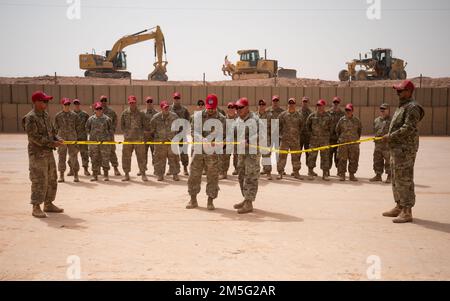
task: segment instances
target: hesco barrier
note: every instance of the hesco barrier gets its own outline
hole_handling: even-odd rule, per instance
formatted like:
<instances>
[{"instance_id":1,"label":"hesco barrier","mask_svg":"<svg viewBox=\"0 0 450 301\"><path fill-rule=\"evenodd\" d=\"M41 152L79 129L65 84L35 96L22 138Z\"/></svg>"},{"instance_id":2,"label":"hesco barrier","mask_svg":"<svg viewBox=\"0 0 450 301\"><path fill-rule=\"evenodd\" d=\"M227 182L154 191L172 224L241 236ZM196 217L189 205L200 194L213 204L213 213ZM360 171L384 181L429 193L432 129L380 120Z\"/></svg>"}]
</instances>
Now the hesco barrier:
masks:
<instances>
[{"instance_id":1,"label":"hesco barrier","mask_svg":"<svg viewBox=\"0 0 450 301\"><path fill-rule=\"evenodd\" d=\"M153 96L156 106L162 100L166 99L170 101L173 92L178 91L182 94L182 103L193 110L198 99L204 99L208 93L218 94L219 104L223 109L228 102L236 100L240 97L248 97L252 110L256 110L257 101L262 98L269 102L273 94L279 95L281 99L281 105L286 107L288 98L293 97L299 100L304 96L310 96L312 108L318 99L325 98L329 104L334 96L340 96L343 100L343 106L347 103L353 103L355 107L355 113L362 121L364 134L369 135L373 133L372 124L381 103L386 102L390 104L393 112L398 103L395 91L389 87L256 87L242 86L238 87L226 86L167 86L81 85L15 85L1 84L0 89L0 131L6 133L15 133L22 132L21 119L31 108L31 94L36 90L42 90L54 97L54 101L49 105L49 114L53 117L61 108L59 101L62 97L77 98L81 100L83 109L89 113L93 112L90 105L102 95L108 96L112 107L119 115L127 103L127 96L131 94L135 95L141 108L145 107L144 101L147 96ZM421 135L432 135L439 136L450 135L450 113L449 88L416 88L415 99L424 106L426 115L420 126Z\"/></svg>"}]
</instances>

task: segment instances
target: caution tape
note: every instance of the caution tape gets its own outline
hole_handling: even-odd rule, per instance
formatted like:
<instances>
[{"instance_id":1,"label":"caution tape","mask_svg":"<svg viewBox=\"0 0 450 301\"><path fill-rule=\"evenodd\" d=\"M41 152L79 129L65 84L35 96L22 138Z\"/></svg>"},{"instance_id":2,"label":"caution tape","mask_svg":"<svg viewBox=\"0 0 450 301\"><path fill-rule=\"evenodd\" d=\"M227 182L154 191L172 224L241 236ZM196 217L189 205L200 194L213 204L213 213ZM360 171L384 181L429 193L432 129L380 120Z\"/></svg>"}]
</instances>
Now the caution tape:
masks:
<instances>
[{"instance_id":1,"label":"caution tape","mask_svg":"<svg viewBox=\"0 0 450 301\"><path fill-rule=\"evenodd\" d=\"M174 144L179 145L183 145L187 144L194 145L212 145L208 142L178 142L166 141L162 142L148 141L138 141L134 142L130 141L63 141L65 145L126 145L170 145ZM258 149L276 153L285 154L299 154L325 150L342 146L363 143L373 141L382 140L382 137L372 137L354 141L336 144L317 147L301 150L284 150L250 144L249 147L257 148ZM227 144L238 145L242 142L213 142L216 144L220 144L227 145Z\"/></svg>"}]
</instances>

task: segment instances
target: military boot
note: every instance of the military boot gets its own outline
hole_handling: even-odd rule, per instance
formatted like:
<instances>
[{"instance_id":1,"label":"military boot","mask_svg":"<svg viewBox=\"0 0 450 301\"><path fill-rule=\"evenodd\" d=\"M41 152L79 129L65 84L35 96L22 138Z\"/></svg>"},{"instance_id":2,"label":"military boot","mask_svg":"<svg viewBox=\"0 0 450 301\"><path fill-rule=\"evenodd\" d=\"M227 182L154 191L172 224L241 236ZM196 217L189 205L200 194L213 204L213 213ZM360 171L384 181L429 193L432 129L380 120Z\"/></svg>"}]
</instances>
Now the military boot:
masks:
<instances>
[{"instance_id":1,"label":"military boot","mask_svg":"<svg viewBox=\"0 0 450 301\"><path fill-rule=\"evenodd\" d=\"M176 174L173 175L173 180L176 181L180 181L179 176Z\"/></svg>"},{"instance_id":2,"label":"military boot","mask_svg":"<svg viewBox=\"0 0 450 301\"><path fill-rule=\"evenodd\" d=\"M354 173L350 173L349 179L350 181L354 181L355 182L359 180L355 177Z\"/></svg>"},{"instance_id":3,"label":"military boot","mask_svg":"<svg viewBox=\"0 0 450 301\"><path fill-rule=\"evenodd\" d=\"M93 176L90 180L91 182L98 181L98 177L97 173L93 172Z\"/></svg>"},{"instance_id":4,"label":"military boot","mask_svg":"<svg viewBox=\"0 0 450 301\"><path fill-rule=\"evenodd\" d=\"M283 173L281 172L277 175L276 179L278 180L282 180L283 178Z\"/></svg>"},{"instance_id":5,"label":"military boot","mask_svg":"<svg viewBox=\"0 0 450 301\"><path fill-rule=\"evenodd\" d=\"M227 179L227 175L223 173L219 175L219 180Z\"/></svg>"},{"instance_id":6,"label":"military boot","mask_svg":"<svg viewBox=\"0 0 450 301\"><path fill-rule=\"evenodd\" d=\"M79 182L78 172L74 172L74 182Z\"/></svg>"},{"instance_id":7,"label":"military boot","mask_svg":"<svg viewBox=\"0 0 450 301\"><path fill-rule=\"evenodd\" d=\"M147 176L145 172L141 172L142 176L141 177L142 181L147 182L148 180Z\"/></svg>"},{"instance_id":8,"label":"military boot","mask_svg":"<svg viewBox=\"0 0 450 301\"><path fill-rule=\"evenodd\" d=\"M402 210L402 209L399 205L395 205L397 206L395 207L389 211L382 213L383 216L388 217L398 217Z\"/></svg>"},{"instance_id":9,"label":"military boot","mask_svg":"<svg viewBox=\"0 0 450 301\"><path fill-rule=\"evenodd\" d=\"M271 172L268 172L266 178L267 176L267 180L272 180L272 177Z\"/></svg>"},{"instance_id":10,"label":"military boot","mask_svg":"<svg viewBox=\"0 0 450 301\"><path fill-rule=\"evenodd\" d=\"M234 210L235 209L239 209L243 207L245 202L246 202L245 200L241 202L233 205Z\"/></svg>"},{"instance_id":11,"label":"military boot","mask_svg":"<svg viewBox=\"0 0 450 301\"><path fill-rule=\"evenodd\" d=\"M186 206L186 209L193 209L198 207L198 204L197 199L195 195L191 195L191 198L189 202Z\"/></svg>"},{"instance_id":12,"label":"military boot","mask_svg":"<svg viewBox=\"0 0 450 301\"><path fill-rule=\"evenodd\" d=\"M84 175L86 176L90 176L91 175L89 171L88 172L88 167L84 167Z\"/></svg>"},{"instance_id":13,"label":"military boot","mask_svg":"<svg viewBox=\"0 0 450 301\"><path fill-rule=\"evenodd\" d=\"M325 181L330 181L329 176L329 171L323 171L322 179Z\"/></svg>"},{"instance_id":14,"label":"military boot","mask_svg":"<svg viewBox=\"0 0 450 301\"><path fill-rule=\"evenodd\" d=\"M372 178L368 180L371 182L378 182L382 181L382 179L381 174L378 174L378 173Z\"/></svg>"},{"instance_id":15,"label":"military boot","mask_svg":"<svg viewBox=\"0 0 450 301\"><path fill-rule=\"evenodd\" d=\"M293 171L293 177L296 179L303 180L303 178L299 173L299 171L295 171L294 173Z\"/></svg>"},{"instance_id":16,"label":"military boot","mask_svg":"<svg viewBox=\"0 0 450 301\"><path fill-rule=\"evenodd\" d=\"M213 198L209 197L208 196L207 205L207 209L210 210L214 210L215 208L213 202Z\"/></svg>"},{"instance_id":17,"label":"military boot","mask_svg":"<svg viewBox=\"0 0 450 301\"><path fill-rule=\"evenodd\" d=\"M109 181L109 174L108 170L104 170L104 181Z\"/></svg>"},{"instance_id":18,"label":"military boot","mask_svg":"<svg viewBox=\"0 0 450 301\"><path fill-rule=\"evenodd\" d=\"M60 172L60 177L59 175L58 182L60 183L65 182L64 176L64 172Z\"/></svg>"},{"instance_id":19,"label":"military boot","mask_svg":"<svg viewBox=\"0 0 450 301\"><path fill-rule=\"evenodd\" d=\"M69 171L70 172L66 175L69 176L74 176L74 172L72 168L70 168Z\"/></svg>"},{"instance_id":20,"label":"military boot","mask_svg":"<svg viewBox=\"0 0 450 301\"><path fill-rule=\"evenodd\" d=\"M392 174L388 174L386 179L385 182L385 183L390 184L392 180L391 175Z\"/></svg>"},{"instance_id":21,"label":"military boot","mask_svg":"<svg viewBox=\"0 0 450 301\"><path fill-rule=\"evenodd\" d=\"M189 176L188 167L186 166L184 166L184 174L185 176Z\"/></svg>"},{"instance_id":22,"label":"military boot","mask_svg":"<svg viewBox=\"0 0 450 301\"><path fill-rule=\"evenodd\" d=\"M308 172L308 176L313 177L319 176L317 174L317 173L314 172L313 168L309 168Z\"/></svg>"},{"instance_id":23,"label":"military boot","mask_svg":"<svg viewBox=\"0 0 450 301\"><path fill-rule=\"evenodd\" d=\"M64 211L63 209L56 206L52 203L47 203L49 204L44 204L44 208L43 210L44 212L57 213L63 213Z\"/></svg>"},{"instance_id":24,"label":"military boot","mask_svg":"<svg viewBox=\"0 0 450 301\"><path fill-rule=\"evenodd\" d=\"M243 207L237 210L238 214L243 214L248 213L253 211L253 209L252 202L247 200L247 201L244 202Z\"/></svg>"},{"instance_id":25,"label":"military boot","mask_svg":"<svg viewBox=\"0 0 450 301\"><path fill-rule=\"evenodd\" d=\"M47 216L41 209L40 205L33 205L32 214L32 216L39 218L46 218Z\"/></svg>"},{"instance_id":26,"label":"military boot","mask_svg":"<svg viewBox=\"0 0 450 301\"><path fill-rule=\"evenodd\" d=\"M325 170L324 172L323 170L324 176L329 177L330 177L330 173L329 170Z\"/></svg>"},{"instance_id":27,"label":"military boot","mask_svg":"<svg viewBox=\"0 0 450 301\"><path fill-rule=\"evenodd\" d=\"M262 175L266 174L266 171L260 171L260 175Z\"/></svg>"},{"instance_id":28,"label":"military boot","mask_svg":"<svg viewBox=\"0 0 450 301\"><path fill-rule=\"evenodd\" d=\"M114 175L117 176L121 176L121 174L118 168L119 167L114 167Z\"/></svg>"},{"instance_id":29,"label":"military boot","mask_svg":"<svg viewBox=\"0 0 450 301\"><path fill-rule=\"evenodd\" d=\"M235 169L232 173L232 175L238 175L238 171Z\"/></svg>"},{"instance_id":30,"label":"military boot","mask_svg":"<svg viewBox=\"0 0 450 301\"><path fill-rule=\"evenodd\" d=\"M157 177L157 181L163 181L164 179L164 175L160 175Z\"/></svg>"},{"instance_id":31,"label":"military boot","mask_svg":"<svg viewBox=\"0 0 450 301\"><path fill-rule=\"evenodd\" d=\"M173 174L169 171L165 174L168 176L172 175Z\"/></svg>"},{"instance_id":32,"label":"military boot","mask_svg":"<svg viewBox=\"0 0 450 301\"><path fill-rule=\"evenodd\" d=\"M346 179L346 177L345 173L339 173L338 176L339 176L339 180L341 181L345 181Z\"/></svg>"},{"instance_id":33,"label":"military boot","mask_svg":"<svg viewBox=\"0 0 450 301\"><path fill-rule=\"evenodd\" d=\"M141 176L143 174L139 171L137 174L137 176Z\"/></svg>"},{"instance_id":34,"label":"military boot","mask_svg":"<svg viewBox=\"0 0 450 301\"><path fill-rule=\"evenodd\" d=\"M128 172L126 172L123 179L121 180L124 181L130 181L130 177Z\"/></svg>"},{"instance_id":35,"label":"military boot","mask_svg":"<svg viewBox=\"0 0 450 301\"><path fill-rule=\"evenodd\" d=\"M397 218L392 220L395 223L405 223L412 222L413 220L412 213L412 209L410 208L404 207L406 208L402 208L402 210Z\"/></svg>"}]
</instances>

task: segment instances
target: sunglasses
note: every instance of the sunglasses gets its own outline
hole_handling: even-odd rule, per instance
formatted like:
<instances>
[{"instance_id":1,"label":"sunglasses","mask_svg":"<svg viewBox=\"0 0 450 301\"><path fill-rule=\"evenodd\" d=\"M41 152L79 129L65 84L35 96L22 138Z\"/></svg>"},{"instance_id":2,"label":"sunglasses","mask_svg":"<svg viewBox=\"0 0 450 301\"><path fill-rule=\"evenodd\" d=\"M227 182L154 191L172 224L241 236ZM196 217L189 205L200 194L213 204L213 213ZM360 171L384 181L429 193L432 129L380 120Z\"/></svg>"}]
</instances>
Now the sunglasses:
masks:
<instances>
[{"instance_id":1,"label":"sunglasses","mask_svg":"<svg viewBox=\"0 0 450 301\"><path fill-rule=\"evenodd\" d=\"M179 97L175 97L173 98L179 100L181 98Z\"/></svg>"},{"instance_id":2,"label":"sunglasses","mask_svg":"<svg viewBox=\"0 0 450 301\"><path fill-rule=\"evenodd\" d=\"M245 106L237 106L238 111L239 110L245 108Z\"/></svg>"},{"instance_id":3,"label":"sunglasses","mask_svg":"<svg viewBox=\"0 0 450 301\"><path fill-rule=\"evenodd\" d=\"M278 99L274 99L274 100L271 101L273 102L279 102L279 100Z\"/></svg>"},{"instance_id":4,"label":"sunglasses","mask_svg":"<svg viewBox=\"0 0 450 301\"><path fill-rule=\"evenodd\" d=\"M153 103L153 101L151 100L147 101L145 102L147 103Z\"/></svg>"},{"instance_id":5,"label":"sunglasses","mask_svg":"<svg viewBox=\"0 0 450 301\"><path fill-rule=\"evenodd\" d=\"M333 101L333 104L339 104L341 102L337 101Z\"/></svg>"},{"instance_id":6,"label":"sunglasses","mask_svg":"<svg viewBox=\"0 0 450 301\"><path fill-rule=\"evenodd\" d=\"M198 104L198 106L202 106L201 107L205 106L205 104Z\"/></svg>"},{"instance_id":7,"label":"sunglasses","mask_svg":"<svg viewBox=\"0 0 450 301\"><path fill-rule=\"evenodd\" d=\"M97 110L103 110L103 108L96 108L98 109L94 109Z\"/></svg>"},{"instance_id":8,"label":"sunglasses","mask_svg":"<svg viewBox=\"0 0 450 301\"><path fill-rule=\"evenodd\" d=\"M346 109L344 110L347 112L352 112L352 110Z\"/></svg>"},{"instance_id":9,"label":"sunglasses","mask_svg":"<svg viewBox=\"0 0 450 301\"><path fill-rule=\"evenodd\" d=\"M266 106L266 104L262 103L260 103L259 106Z\"/></svg>"}]
</instances>

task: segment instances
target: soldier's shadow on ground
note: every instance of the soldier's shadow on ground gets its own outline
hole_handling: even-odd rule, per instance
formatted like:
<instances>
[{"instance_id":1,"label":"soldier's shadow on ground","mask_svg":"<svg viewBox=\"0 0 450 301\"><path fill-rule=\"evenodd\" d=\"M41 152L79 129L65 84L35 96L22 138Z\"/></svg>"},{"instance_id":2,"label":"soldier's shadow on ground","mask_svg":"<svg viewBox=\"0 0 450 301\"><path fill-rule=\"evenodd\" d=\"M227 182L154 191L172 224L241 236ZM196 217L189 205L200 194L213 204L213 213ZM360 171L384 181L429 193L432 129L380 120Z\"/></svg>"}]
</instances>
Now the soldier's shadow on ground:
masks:
<instances>
[{"instance_id":1,"label":"soldier's shadow on ground","mask_svg":"<svg viewBox=\"0 0 450 301\"><path fill-rule=\"evenodd\" d=\"M427 228L433 230L439 231L447 233L450 233L450 224L427 220L420 219L418 218L414 218L413 223L422 227Z\"/></svg>"},{"instance_id":2,"label":"soldier's shadow on ground","mask_svg":"<svg viewBox=\"0 0 450 301\"><path fill-rule=\"evenodd\" d=\"M233 210L222 208L217 208L211 211L207 209L199 206L197 210L206 211L210 213L219 214L224 217L232 220L254 222L303 222L303 219L298 217L282 213L276 212L271 212L260 209L255 208L252 213L242 214L238 214L237 210Z\"/></svg>"},{"instance_id":3,"label":"soldier's shadow on ground","mask_svg":"<svg viewBox=\"0 0 450 301\"><path fill-rule=\"evenodd\" d=\"M86 222L84 219L78 218L74 218L64 213L47 213L48 217L40 219L40 221L47 223L48 226L51 227L63 230L65 229L76 230L83 230L89 228L83 225L83 223Z\"/></svg>"},{"instance_id":4,"label":"soldier's shadow on ground","mask_svg":"<svg viewBox=\"0 0 450 301\"><path fill-rule=\"evenodd\" d=\"M92 189L97 187L97 182L91 182L88 180L84 180L84 181L80 179L80 182L72 182L66 181L63 183L59 183L58 185L67 185L77 187L82 187ZM62 186L58 186L60 187Z\"/></svg>"}]
</instances>

